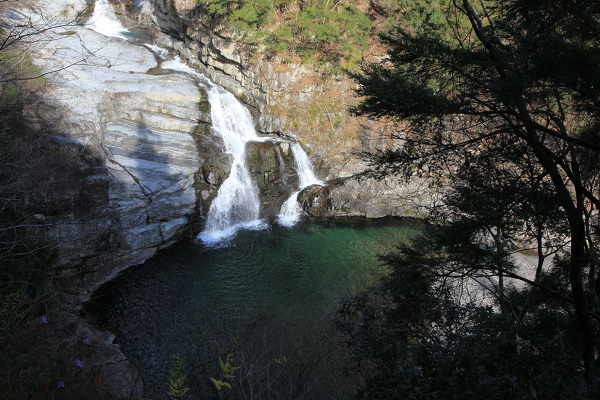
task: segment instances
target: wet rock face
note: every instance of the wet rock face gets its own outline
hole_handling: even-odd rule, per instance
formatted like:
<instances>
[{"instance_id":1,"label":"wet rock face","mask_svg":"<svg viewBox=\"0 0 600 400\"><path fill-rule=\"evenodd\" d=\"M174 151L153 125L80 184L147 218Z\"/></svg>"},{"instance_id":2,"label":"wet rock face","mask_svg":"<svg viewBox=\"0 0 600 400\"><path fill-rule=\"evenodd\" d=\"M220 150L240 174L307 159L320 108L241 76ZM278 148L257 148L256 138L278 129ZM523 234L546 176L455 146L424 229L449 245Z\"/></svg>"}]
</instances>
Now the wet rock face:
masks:
<instances>
[{"instance_id":1,"label":"wet rock face","mask_svg":"<svg viewBox=\"0 0 600 400\"><path fill-rule=\"evenodd\" d=\"M303 210L308 214L315 217L334 217L335 213L333 209L333 203L330 197L332 186L325 186L313 185L302 190L298 196L298 200L302 206Z\"/></svg>"},{"instance_id":2,"label":"wet rock face","mask_svg":"<svg viewBox=\"0 0 600 400\"><path fill-rule=\"evenodd\" d=\"M208 17L199 13L198 3L190 0L150 0L153 6L151 11L146 17L153 25L158 26L163 33L156 36L155 41L162 46L176 50L186 61L194 66L215 83L227 89L253 108L257 112L262 113L267 111L268 95L262 85L264 78L255 72L248 69L235 42L229 38L220 34L214 30Z\"/></svg>"},{"instance_id":3,"label":"wet rock face","mask_svg":"<svg viewBox=\"0 0 600 400\"><path fill-rule=\"evenodd\" d=\"M231 168L231 158L225 151L222 139L211 133L209 128L205 132L198 136L198 153L203 162L196 175L194 185L197 194L199 205L199 216L207 216L212 201L218 193L218 189L228 176ZM199 229L202 228L202 223L199 223Z\"/></svg>"},{"instance_id":4,"label":"wet rock face","mask_svg":"<svg viewBox=\"0 0 600 400\"><path fill-rule=\"evenodd\" d=\"M289 143L268 141L266 142L249 142L246 149L246 158L248 165L250 171L257 184L261 201L261 218L272 218L278 215L282 204L288 199L290 195L298 186L298 178L294 164L294 159Z\"/></svg>"}]
</instances>

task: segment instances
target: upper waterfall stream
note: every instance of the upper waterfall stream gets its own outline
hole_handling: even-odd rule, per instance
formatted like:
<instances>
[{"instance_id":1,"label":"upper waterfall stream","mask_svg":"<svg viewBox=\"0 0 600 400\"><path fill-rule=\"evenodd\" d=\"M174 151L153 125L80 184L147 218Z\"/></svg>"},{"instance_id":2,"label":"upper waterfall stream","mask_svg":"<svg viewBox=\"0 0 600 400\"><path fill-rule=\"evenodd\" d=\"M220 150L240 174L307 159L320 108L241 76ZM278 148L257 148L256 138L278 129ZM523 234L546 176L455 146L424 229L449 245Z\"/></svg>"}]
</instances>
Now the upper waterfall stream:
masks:
<instances>
[{"instance_id":1,"label":"upper waterfall stream","mask_svg":"<svg viewBox=\"0 0 600 400\"><path fill-rule=\"evenodd\" d=\"M125 38L122 33L127 30L117 18L113 9L108 0L97 0L94 7L94 11L89 20L89 27L95 31L109 37L114 37Z\"/></svg>"}]
</instances>

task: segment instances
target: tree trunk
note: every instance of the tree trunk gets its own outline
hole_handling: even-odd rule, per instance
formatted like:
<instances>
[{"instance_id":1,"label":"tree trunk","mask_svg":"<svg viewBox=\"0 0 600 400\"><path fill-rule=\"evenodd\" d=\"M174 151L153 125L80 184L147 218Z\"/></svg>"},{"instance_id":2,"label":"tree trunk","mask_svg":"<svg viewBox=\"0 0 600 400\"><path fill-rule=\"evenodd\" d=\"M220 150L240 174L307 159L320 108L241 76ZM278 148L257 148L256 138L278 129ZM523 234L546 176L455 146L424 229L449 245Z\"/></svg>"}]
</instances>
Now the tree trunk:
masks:
<instances>
[{"instance_id":1,"label":"tree trunk","mask_svg":"<svg viewBox=\"0 0 600 400\"><path fill-rule=\"evenodd\" d=\"M586 248L585 221L583 196L580 189L575 184L571 189L558 169L558 164L547 154L551 151L540 142L535 131L531 127L523 137L531 146L540 163L549 174L557 193L560 204L564 210L568 221L571 251L569 265L569 276L576 318L580 329L581 351L582 359L585 369L589 370L590 365L594 358L594 344L592 336L591 318L585 296L583 280L583 272L588 262Z\"/></svg>"}]
</instances>

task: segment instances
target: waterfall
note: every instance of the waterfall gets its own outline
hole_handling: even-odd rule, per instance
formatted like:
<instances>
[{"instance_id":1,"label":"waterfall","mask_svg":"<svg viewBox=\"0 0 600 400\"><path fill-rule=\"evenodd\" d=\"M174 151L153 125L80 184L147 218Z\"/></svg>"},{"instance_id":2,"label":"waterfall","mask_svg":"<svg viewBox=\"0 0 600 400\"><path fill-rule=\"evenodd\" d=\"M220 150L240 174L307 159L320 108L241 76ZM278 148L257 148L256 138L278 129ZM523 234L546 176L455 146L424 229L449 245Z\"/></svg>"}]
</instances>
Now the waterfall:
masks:
<instances>
[{"instance_id":1,"label":"waterfall","mask_svg":"<svg viewBox=\"0 0 600 400\"><path fill-rule=\"evenodd\" d=\"M299 179L299 190L294 192L284 203L281 208L278 217L278 224L289 227L294 225L299 221L302 211L297 200L298 195L302 189L311 185L323 185L324 183L315 176L310 160L298 142L293 142L291 147L295 162L296 172Z\"/></svg>"},{"instance_id":2,"label":"waterfall","mask_svg":"<svg viewBox=\"0 0 600 400\"><path fill-rule=\"evenodd\" d=\"M205 230L197 237L210 246L220 245L228 239L234 236L239 229L262 229L266 225L259 219L260 203L258 189L247 167L246 158L246 143L250 141L259 141L264 140L256 135L252 118L248 110L230 93L211 82L204 76L183 63L179 57L163 62L162 67L188 73L209 86L208 97L211 108L212 130L222 138L227 152L232 157L232 163L230 173L226 180L221 184L216 197L212 202L208 212Z\"/></svg>"},{"instance_id":3,"label":"waterfall","mask_svg":"<svg viewBox=\"0 0 600 400\"><path fill-rule=\"evenodd\" d=\"M280 212L277 218L277 222L281 225L287 227L291 227L295 225L300 219L301 215L301 208L297 200L300 191L294 191L291 195L283 204L280 210Z\"/></svg>"},{"instance_id":4,"label":"waterfall","mask_svg":"<svg viewBox=\"0 0 600 400\"><path fill-rule=\"evenodd\" d=\"M94 7L94 11L89 20L89 24L91 29L107 37L114 37L125 38L121 33L127 29L119 22L113 9L108 0L97 0Z\"/></svg>"},{"instance_id":5,"label":"waterfall","mask_svg":"<svg viewBox=\"0 0 600 400\"><path fill-rule=\"evenodd\" d=\"M227 152L233 158L230 173L226 180L221 184L216 197L212 202L208 212L205 230L197 237L210 246L221 245L234 235L240 229L262 229L267 226L259 219L260 203L257 187L247 167L246 158L246 143L250 141L263 141L256 134L250 113L233 95L211 82L205 77L182 62L180 58L176 58L163 63L161 67L185 72L195 77L209 86L208 97L211 108L212 130L222 138Z\"/></svg>"},{"instance_id":6,"label":"waterfall","mask_svg":"<svg viewBox=\"0 0 600 400\"><path fill-rule=\"evenodd\" d=\"M212 130L223 138L227 154L231 156L232 162L230 174L221 185L209 209L205 230L197 237L209 246L221 245L236 234L239 229L264 229L267 225L259 219L260 203L257 186L247 167L246 158L246 145L248 141L282 140L278 139L258 138L250 113L233 95L213 83L204 76L188 66L178 57L170 58L168 51L147 43L143 45L164 60L161 67L186 73L196 78L198 83L208 87L208 98L211 108ZM302 212L296 199L301 189L314 184L324 184L315 175L308 157L298 142L293 142L291 147L299 180L299 187L282 206L278 218L279 223L285 226L293 226L299 219ZM106 36L123 38L122 32L126 30L118 20L108 0L96 0L94 12L90 20L90 28ZM149 4L147 0L139 0L135 2L138 9L147 11Z\"/></svg>"},{"instance_id":7,"label":"waterfall","mask_svg":"<svg viewBox=\"0 0 600 400\"><path fill-rule=\"evenodd\" d=\"M307 155L298 142L294 142L291 147L294 157L295 161L296 169L299 179L299 183L300 189L304 188L311 185L323 185L324 183L315 176L310 160Z\"/></svg>"},{"instance_id":8,"label":"waterfall","mask_svg":"<svg viewBox=\"0 0 600 400\"><path fill-rule=\"evenodd\" d=\"M168 58L169 56L169 52L168 50L158 46L146 43L142 45L147 48L155 54L160 60L164 60ZM163 64L167 64L172 61L168 61ZM170 67L167 67L163 65L163 68L168 68ZM176 68L170 68L172 69L178 69Z\"/></svg>"},{"instance_id":9,"label":"waterfall","mask_svg":"<svg viewBox=\"0 0 600 400\"><path fill-rule=\"evenodd\" d=\"M202 74L198 72L184 63L179 56L163 62L161 65L162 68L169 69L186 73L194 77L201 82L204 82L212 88L218 87ZM158 46L150 45L144 45L155 52L158 52L161 57L167 57L169 52L165 50L161 53Z\"/></svg>"},{"instance_id":10,"label":"waterfall","mask_svg":"<svg viewBox=\"0 0 600 400\"><path fill-rule=\"evenodd\" d=\"M227 179L221 184L216 197L211 203L204 232L200 233L199 238L207 244L212 245L219 243L233 236L241 228L249 228L260 229L265 227L264 223L259 220L260 201L257 187L247 167L246 160L246 142L254 140L258 140L249 111L230 93L214 85L208 92L213 130L221 136L225 144L227 153L232 156L232 164L230 173Z\"/></svg>"}]
</instances>

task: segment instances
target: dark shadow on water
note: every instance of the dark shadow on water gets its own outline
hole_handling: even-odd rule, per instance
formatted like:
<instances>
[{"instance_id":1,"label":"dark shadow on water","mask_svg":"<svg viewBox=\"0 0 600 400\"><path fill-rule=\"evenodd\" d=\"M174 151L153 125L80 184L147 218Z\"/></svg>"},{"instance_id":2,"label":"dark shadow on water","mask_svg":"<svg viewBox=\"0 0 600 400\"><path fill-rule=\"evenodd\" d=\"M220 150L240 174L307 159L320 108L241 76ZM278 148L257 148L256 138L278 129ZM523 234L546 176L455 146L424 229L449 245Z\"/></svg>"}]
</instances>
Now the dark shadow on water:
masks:
<instances>
[{"instance_id":1,"label":"dark shadow on water","mask_svg":"<svg viewBox=\"0 0 600 400\"><path fill-rule=\"evenodd\" d=\"M270 231L242 231L233 241L233 247L221 249L207 249L199 243L189 242L175 246L141 266L130 269L98 292L86 310L98 318L99 325L116 333L122 350L142 372L145 386L159 398L166 390L172 354L181 354L187 362L193 399L213 398L214 388L209 378L220 376L219 362L232 350L241 376L247 376L248 380L238 382L232 398L241 398L251 390L266 391L259 398L285 399L278 379L283 379L281 365L273 361L285 355L293 360L284 369L288 380L300 382L302 365L314 367L306 395L314 399L331 399L340 388L335 386L343 377L323 377L342 371L336 369L343 352L330 325L330 316L341 298L354 294L377 282L377 277L385 273L377 257L418 230L395 222L391 225L364 221L357 227L330 222L322 224L302 223L292 229L273 226ZM260 378L273 384L268 388L259 385ZM231 336L241 343L232 349ZM248 375L249 371L259 371L267 375ZM272 389L276 393L270 397L265 394ZM251 379L257 386L248 386Z\"/></svg>"}]
</instances>

